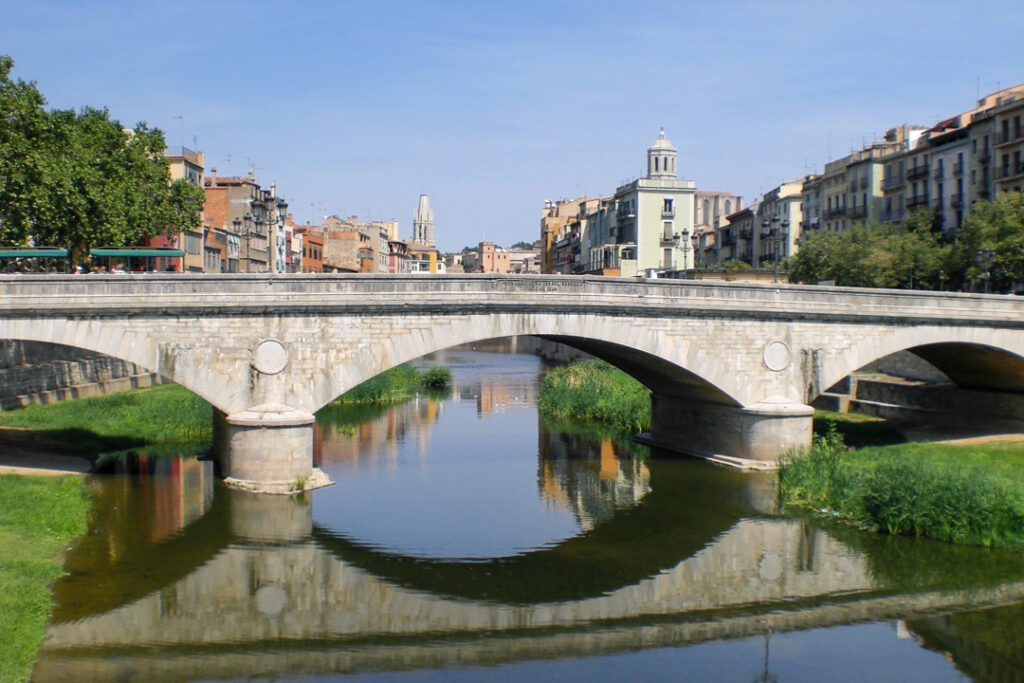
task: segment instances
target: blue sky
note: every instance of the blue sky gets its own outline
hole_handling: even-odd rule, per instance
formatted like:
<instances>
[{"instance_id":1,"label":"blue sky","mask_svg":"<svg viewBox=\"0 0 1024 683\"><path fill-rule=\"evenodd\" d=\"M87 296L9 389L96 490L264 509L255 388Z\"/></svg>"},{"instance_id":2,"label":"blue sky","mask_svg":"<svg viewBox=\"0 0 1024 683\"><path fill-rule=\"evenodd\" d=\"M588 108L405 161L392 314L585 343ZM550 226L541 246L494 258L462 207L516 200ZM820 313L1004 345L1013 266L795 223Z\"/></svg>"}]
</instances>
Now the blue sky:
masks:
<instances>
[{"instance_id":1,"label":"blue sky","mask_svg":"<svg viewBox=\"0 0 1024 683\"><path fill-rule=\"evenodd\" d=\"M749 199L787 179L797 178L901 123L927 125L972 106L977 95L1024 81L1024 7L1019 0L987 2L712 2L312 2L35 2L0 0L0 52L15 58L15 77L36 82L52 107L104 106L126 126L143 120L165 131L169 144L192 146L194 138L218 174L242 175L251 166L263 186L275 181L301 222L333 214L400 221L402 237L410 237L419 193L430 194L439 248L452 251L487 238L503 244L536 239L543 200L612 193L619 182L643 174L646 150L662 126L679 151L679 176L696 181L698 189L727 190Z\"/></svg>"}]
</instances>

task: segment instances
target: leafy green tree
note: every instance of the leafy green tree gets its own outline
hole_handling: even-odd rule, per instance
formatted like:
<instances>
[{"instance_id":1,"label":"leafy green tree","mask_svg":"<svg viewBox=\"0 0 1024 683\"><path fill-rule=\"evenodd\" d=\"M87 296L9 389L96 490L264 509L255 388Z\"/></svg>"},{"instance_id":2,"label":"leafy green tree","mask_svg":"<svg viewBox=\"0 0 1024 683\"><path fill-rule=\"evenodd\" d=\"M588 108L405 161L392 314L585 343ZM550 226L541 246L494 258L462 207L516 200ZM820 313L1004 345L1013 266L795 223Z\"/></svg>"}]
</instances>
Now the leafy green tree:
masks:
<instances>
[{"instance_id":1,"label":"leafy green tree","mask_svg":"<svg viewBox=\"0 0 1024 683\"><path fill-rule=\"evenodd\" d=\"M86 107L81 110L45 110L45 100L34 84L12 79L13 59L0 56L0 119L6 123L0 129L0 241L6 244L34 244L71 247L74 260L78 261L94 246L139 244L146 236L198 226L203 202L203 191L180 181L172 184L163 151L165 147L163 132L141 123L129 131L110 118L108 111Z\"/></svg>"},{"instance_id":2,"label":"leafy green tree","mask_svg":"<svg viewBox=\"0 0 1024 683\"><path fill-rule=\"evenodd\" d=\"M959 275L963 289L979 289L987 271L991 276L990 287L993 291L1011 291L1024 282L1024 194L1017 192L1001 192L991 201L977 201L966 216L956 238L954 255L951 259L951 270Z\"/></svg>"},{"instance_id":3,"label":"leafy green tree","mask_svg":"<svg viewBox=\"0 0 1024 683\"><path fill-rule=\"evenodd\" d=\"M788 261L791 282L815 283L826 279L843 286L934 289L941 281L940 272L947 266L950 247L942 242L935 228L934 216L926 211L912 215L902 226L872 223L854 225L850 230L842 233L813 232L805 239L798 253Z\"/></svg>"}]
</instances>

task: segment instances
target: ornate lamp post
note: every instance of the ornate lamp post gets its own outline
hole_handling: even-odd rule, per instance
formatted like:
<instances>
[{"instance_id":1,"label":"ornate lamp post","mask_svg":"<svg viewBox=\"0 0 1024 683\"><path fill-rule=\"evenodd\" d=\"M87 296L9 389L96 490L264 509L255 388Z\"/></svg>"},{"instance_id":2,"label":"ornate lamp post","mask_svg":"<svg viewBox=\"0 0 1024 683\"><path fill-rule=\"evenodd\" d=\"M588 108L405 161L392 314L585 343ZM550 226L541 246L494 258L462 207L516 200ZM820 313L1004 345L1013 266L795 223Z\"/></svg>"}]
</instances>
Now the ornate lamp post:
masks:
<instances>
[{"instance_id":1,"label":"ornate lamp post","mask_svg":"<svg viewBox=\"0 0 1024 683\"><path fill-rule=\"evenodd\" d=\"M251 272L251 265L250 240L252 235L251 226L253 222L253 215L250 213L246 213L243 217L245 228L244 236L246 241L245 258L245 272L247 273Z\"/></svg>"},{"instance_id":2,"label":"ornate lamp post","mask_svg":"<svg viewBox=\"0 0 1024 683\"><path fill-rule=\"evenodd\" d=\"M778 279L778 269L782 244L788 237L789 221L784 219L780 220L779 216L775 216L770 219L765 219L762 223L763 230L761 234L761 239L768 240L772 247L773 259L773 283L777 283Z\"/></svg>"},{"instance_id":3,"label":"ornate lamp post","mask_svg":"<svg viewBox=\"0 0 1024 683\"><path fill-rule=\"evenodd\" d=\"M983 248L977 251L976 257L978 265L983 269L984 289L984 293L989 293L990 285L990 269L994 262L995 258L995 254L991 249Z\"/></svg>"},{"instance_id":4,"label":"ornate lamp post","mask_svg":"<svg viewBox=\"0 0 1024 683\"><path fill-rule=\"evenodd\" d=\"M236 217L232 222L234 230L234 235L237 237L241 237L241 228L242 222L240 218ZM230 255L229 260L230 262Z\"/></svg>"}]
</instances>

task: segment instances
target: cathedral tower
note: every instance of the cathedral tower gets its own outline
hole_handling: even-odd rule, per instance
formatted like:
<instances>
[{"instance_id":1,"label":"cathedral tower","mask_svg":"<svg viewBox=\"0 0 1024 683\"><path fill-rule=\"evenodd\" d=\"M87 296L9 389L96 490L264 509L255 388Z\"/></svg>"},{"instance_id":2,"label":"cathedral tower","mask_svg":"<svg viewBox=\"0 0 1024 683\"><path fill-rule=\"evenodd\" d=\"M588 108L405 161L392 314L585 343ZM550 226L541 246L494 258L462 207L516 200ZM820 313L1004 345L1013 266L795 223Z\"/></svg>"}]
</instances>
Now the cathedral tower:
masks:
<instances>
[{"instance_id":1,"label":"cathedral tower","mask_svg":"<svg viewBox=\"0 0 1024 683\"><path fill-rule=\"evenodd\" d=\"M419 203L413 219L413 242L429 246L434 246L434 217L426 194L421 194L419 198Z\"/></svg>"}]
</instances>

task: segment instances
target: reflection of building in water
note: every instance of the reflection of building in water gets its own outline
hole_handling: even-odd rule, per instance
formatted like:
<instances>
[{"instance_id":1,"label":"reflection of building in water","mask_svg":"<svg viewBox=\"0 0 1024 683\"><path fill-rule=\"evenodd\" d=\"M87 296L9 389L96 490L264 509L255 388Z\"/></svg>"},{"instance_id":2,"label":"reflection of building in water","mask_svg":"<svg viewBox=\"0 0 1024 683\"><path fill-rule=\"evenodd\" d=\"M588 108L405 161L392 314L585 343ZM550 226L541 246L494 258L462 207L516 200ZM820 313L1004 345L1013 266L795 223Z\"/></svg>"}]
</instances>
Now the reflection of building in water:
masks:
<instances>
[{"instance_id":1,"label":"reflection of building in water","mask_svg":"<svg viewBox=\"0 0 1024 683\"><path fill-rule=\"evenodd\" d=\"M478 417L485 418L495 413L501 413L511 406L523 407L536 405L538 384L534 378L528 381L499 375L493 376L474 377L472 382L464 383L457 380L453 382L451 395L453 400L464 401L475 400Z\"/></svg>"},{"instance_id":2,"label":"reflection of building in water","mask_svg":"<svg viewBox=\"0 0 1024 683\"><path fill-rule=\"evenodd\" d=\"M443 413L443 401L425 397L417 397L405 403L383 407L349 406L335 406L326 408L331 414L317 421L314 432L315 448L319 464L365 464L371 460L376 464L396 464L398 456L398 447L410 434L415 437L420 454L425 453L433 427Z\"/></svg>"},{"instance_id":3,"label":"reflection of building in water","mask_svg":"<svg viewBox=\"0 0 1024 683\"><path fill-rule=\"evenodd\" d=\"M132 516L150 516L152 521L148 526L149 540L158 542L174 534L204 514L211 504L213 493L213 481L212 462L183 457L152 456L142 453L104 461L97 467L103 474L134 475L131 479L120 475L117 480L123 482L134 481L136 490L131 493L104 486L100 495L117 497L121 503L110 501L116 511L129 509ZM135 506L123 498L129 495L133 498L143 496L152 502L145 505Z\"/></svg>"},{"instance_id":4,"label":"reflection of building in water","mask_svg":"<svg viewBox=\"0 0 1024 683\"><path fill-rule=\"evenodd\" d=\"M501 413L510 406L531 406L536 404L536 383L510 382L508 378L483 377L478 385L475 385L476 393L477 414L481 417L486 417L494 413Z\"/></svg>"},{"instance_id":5,"label":"reflection of building in water","mask_svg":"<svg viewBox=\"0 0 1024 683\"><path fill-rule=\"evenodd\" d=\"M573 435L549 432L542 424L539 430L538 484L542 498L558 506L570 510L584 530L592 528L596 524L611 517L617 509L634 506L651 490L649 469L645 463L625 453L619 453L615 443L609 438L596 441Z\"/></svg>"}]
</instances>

